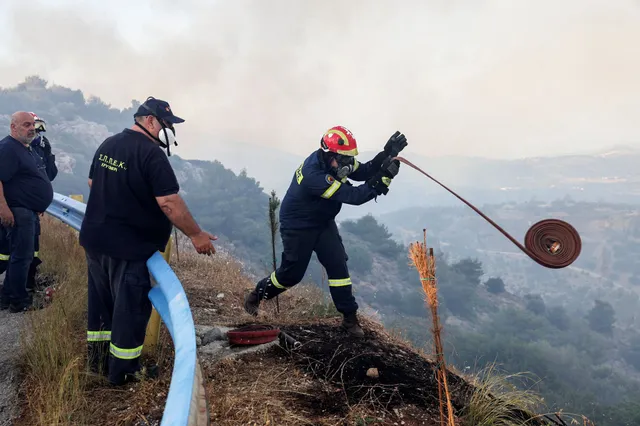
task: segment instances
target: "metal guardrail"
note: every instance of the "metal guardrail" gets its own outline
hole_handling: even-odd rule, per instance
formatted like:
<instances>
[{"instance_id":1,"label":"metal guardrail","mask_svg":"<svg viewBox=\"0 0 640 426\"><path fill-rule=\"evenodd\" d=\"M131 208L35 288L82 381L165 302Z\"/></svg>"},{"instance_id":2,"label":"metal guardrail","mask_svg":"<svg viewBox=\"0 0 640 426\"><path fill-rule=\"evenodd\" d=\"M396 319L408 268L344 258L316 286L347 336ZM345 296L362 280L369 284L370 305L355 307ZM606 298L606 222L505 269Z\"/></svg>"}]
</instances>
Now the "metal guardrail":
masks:
<instances>
[{"instance_id":1,"label":"metal guardrail","mask_svg":"<svg viewBox=\"0 0 640 426\"><path fill-rule=\"evenodd\" d=\"M179 280L160 252L156 252L146 263L155 283L148 296L169 331L173 341L175 352L172 376L161 426L180 426L209 425L209 415L204 390L202 373L197 357L195 328L187 297ZM84 217L86 204L54 192L53 201L46 212L79 231Z\"/></svg>"}]
</instances>

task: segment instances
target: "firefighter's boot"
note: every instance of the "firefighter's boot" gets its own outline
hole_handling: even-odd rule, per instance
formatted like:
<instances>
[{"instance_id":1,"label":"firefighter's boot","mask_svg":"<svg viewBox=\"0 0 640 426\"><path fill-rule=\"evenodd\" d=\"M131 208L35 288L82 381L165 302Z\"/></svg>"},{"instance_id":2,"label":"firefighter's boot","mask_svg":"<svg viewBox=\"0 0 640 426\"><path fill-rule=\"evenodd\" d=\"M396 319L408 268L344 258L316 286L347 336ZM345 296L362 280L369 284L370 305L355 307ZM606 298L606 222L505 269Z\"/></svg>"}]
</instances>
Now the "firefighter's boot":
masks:
<instances>
[{"instance_id":1,"label":"firefighter's boot","mask_svg":"<svg viewBox=\"0 0 640 426\"><path fill-rule=\"evenodd\" d=\"M341 327L344 329L352 336L360 338L364 337L364 332L360 326L355 312L344 315L343 321Z\"/></svg>"},{"instance_id":2,"label":"firefighter's boot","mask_svg":"<svg viewBox=\"0 0 640 426\"><path fill-rule=\"evenodd\" d=\"M257 316L259 306L260 302L260 298L256 289L255 289L245 297L244 304L244 308L246 312L253 316Z\"/></svg>"},{"instance_id":3,"label":"firefighter's boot","mask_svg":"<svg viewBox=\"0 0 640 426\"><path fill-rule=\"evenodd\" d=\"M245 297L244 306L245 311L251 315L257 316L259 307L261 300L264 296L266 288L271 281L269 277L263 279L257 284L255 289Z\"/></svg>"}]
</instances>

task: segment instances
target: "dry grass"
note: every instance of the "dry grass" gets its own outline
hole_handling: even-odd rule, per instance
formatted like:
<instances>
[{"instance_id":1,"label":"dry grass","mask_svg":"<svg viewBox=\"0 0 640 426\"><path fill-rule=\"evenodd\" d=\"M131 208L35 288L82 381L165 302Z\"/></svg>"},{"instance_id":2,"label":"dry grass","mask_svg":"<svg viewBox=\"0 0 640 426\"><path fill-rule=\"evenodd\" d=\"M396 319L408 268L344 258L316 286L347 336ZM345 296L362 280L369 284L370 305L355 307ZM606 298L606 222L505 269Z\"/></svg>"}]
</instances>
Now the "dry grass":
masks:
<instances>
[{"instance_id":1,"label":"dry grass","mask_svg":"<svg viewBox=\"0 0 640 426\"><path fill-rule=\"evenodd\" d=\"M341 418L328 416L321 420L311 414L311 409L306 413L300 409L300 404L308 403L310 409L317 395L316 382L296 368L289 366L285 359L275 356L261 357L253 355L240 360L224 360L215 365L205 365L206 387L210 405L212 423L221 426L264 424L283 425L322 425L335 424Z\"/></svg>"},{"instance_id":2,"label":"dry grass","mask_svg":"<svg viewBox=\"0 0 640 426\"><path fill-rule=\"evenodd\" d=\"M126 388L111 388L105 380L88 372L86 368L86 329L87 275L84 251L79 245L77 232L56 220L46 216L42 219L41 254L43 262L39 274L56 282L53 302L44 309L27 313L21 344L21 369L24 376L19 398L23 401L22 413L16 425L68 425L130 424L131 419L142 419L150 412L162 412L171 372L172 350L167 331L163 326L161 333L161 343L153 357L163 368L159 380L141 383Z\"/></svg>"},{"instance_id":3,"label":"dry grass","mask_svg":"<svg viewBox=\"0 0 640 426\"><path fill-rule=\"evenodd\" d=\"M21 388L21 398L25 405L19 424L32 425L49 425L66 424L75 422L82 423L81 412L86 403L84 392L88 379L82 372L86 350L85 342L86 280L84 253L77 243L77 234L74 230L55 222L51 218L43 217L42 226L46 231L41 237L41 251L43 259L41 274L52 278L58 283L54 297L55 302L45 309L28 313L26 319L21 342L22 355L21 360L25 383Z\"/></svg>"},{"instance_id":4,"label":"dry grass","mask_svg":"<svg viewBox=\"0 0 640 426\"><path fill-rule=\"evenodd\" d=\"M259 315L257 319L245 313L243 306L245 295L255 287L256 282L249 279L243 271L241 263L229 256L219 253L211 257L199 255L189 248L181 235L179 251L172 250L171 264L187 293L196 324L233 324L255 322L270 322L276 321L281 324L294 323L317 320L319 318L340 317L329 296L316 285L306 282L301 283L279 296L280 314L276 313L276 303L275 299L261 303ZM271 271L265 271L265 276ZM217 295L223 295L220 299Z\"/></svg>"},{"instance_id":5,"label":"dry grass","mask_svg":"<svg viewBox=\"0 0 640 426\"><path fill-rule=\"evenodd\" d=\"M536 412L541 408L543 400L538 394L524 386L517 387L513 380L522 380L527 377L523 374L502 374L497 371L495 365L491 364L484 371L480 373L475 384L475 388L463 417L464 424L470 426L517 426L531 424L531 421L524 420L522 416L523 411Z\"/></svg>"}]
</instances>

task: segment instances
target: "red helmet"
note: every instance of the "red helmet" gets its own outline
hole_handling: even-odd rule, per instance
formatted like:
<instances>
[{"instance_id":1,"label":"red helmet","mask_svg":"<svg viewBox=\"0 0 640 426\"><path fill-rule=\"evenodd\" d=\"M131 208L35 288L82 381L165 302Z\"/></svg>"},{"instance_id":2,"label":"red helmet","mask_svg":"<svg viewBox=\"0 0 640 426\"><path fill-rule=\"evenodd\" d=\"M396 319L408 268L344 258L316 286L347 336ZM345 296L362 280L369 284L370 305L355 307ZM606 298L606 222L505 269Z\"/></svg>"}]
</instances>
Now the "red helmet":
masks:
<instances>
[{"instance_id":1,"label":"red helmet","mask_svg":"<svg viewBox=\"0 0 640 426\"><path fill-rule=\"evenodd\" d=\"M321 147L326 152L331 152L347 156L354 156L358 155L357 142L353 135L349 130L342 126L334 126L325 132L321 140Z\"/></svg>"}]
</instances>

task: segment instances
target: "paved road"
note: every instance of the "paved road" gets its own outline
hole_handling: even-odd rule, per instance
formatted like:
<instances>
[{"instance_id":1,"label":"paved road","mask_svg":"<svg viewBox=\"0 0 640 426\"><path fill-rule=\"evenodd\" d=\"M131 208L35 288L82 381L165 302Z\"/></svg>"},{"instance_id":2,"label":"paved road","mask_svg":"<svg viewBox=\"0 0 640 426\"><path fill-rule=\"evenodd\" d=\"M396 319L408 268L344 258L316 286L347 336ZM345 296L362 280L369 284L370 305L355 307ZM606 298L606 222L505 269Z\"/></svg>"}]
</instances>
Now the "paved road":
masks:
<instances>
[{"instance_id":1,"label":"paved road","mask_svg":"<svg viewBox=\"0 0 640 426\"><path fill-rule=\"evenodd\" d=\"M24 313L16 314L10 314L8 310L0 311L0 426L8 426L13 424L10 419L17 414L16 409L16 397L18 389L17 368L17 360L19 345L19 333L24 315ZM0 275L0 284L4 279L4 275Z\"/></svg>"}]
</instances>

